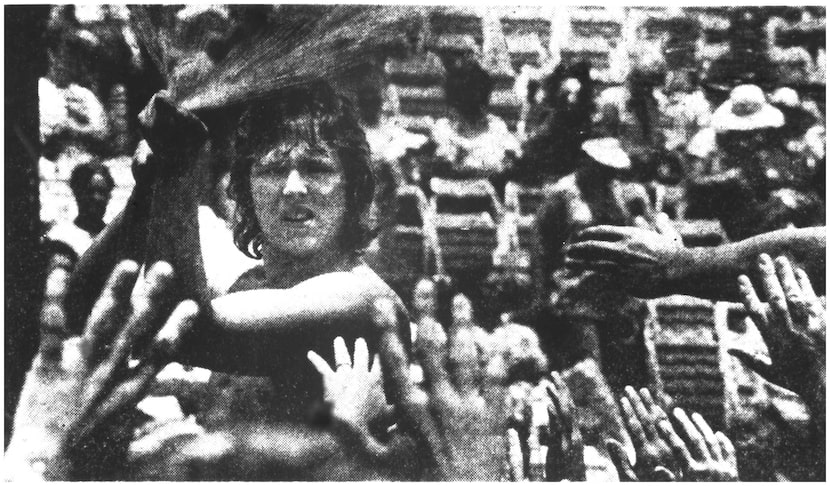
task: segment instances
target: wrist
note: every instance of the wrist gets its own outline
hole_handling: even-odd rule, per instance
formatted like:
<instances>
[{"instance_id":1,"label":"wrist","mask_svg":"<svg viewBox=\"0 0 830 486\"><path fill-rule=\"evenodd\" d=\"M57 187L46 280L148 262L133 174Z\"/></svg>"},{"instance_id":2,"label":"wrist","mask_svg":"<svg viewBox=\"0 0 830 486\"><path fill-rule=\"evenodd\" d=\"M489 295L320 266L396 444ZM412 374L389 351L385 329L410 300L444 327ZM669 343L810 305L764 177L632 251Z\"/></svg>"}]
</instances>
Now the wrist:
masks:
<instances>
[{"instance_id":1,"label":"wrist","mask_svg":"<svg viewBox=\"0 0 830 486\"><path fill-rule=\"evenodd\" d=\"M26 478L48 480L64 480L68 478L71 464L66 453L65 440L52 434L26 430L20 430L14 434L5 455L8 467L6 474L6 480L14 480Z\"/></svg>"},{"instance_id":2,"label":"wrist","mask_svg":"<svg viewBox=\"0 0 830 486\"><path fill-rule=\"evenodd\" d=\"M662 282L658 282L662 288L672 290L672 293L682 293L682 287L689 277L691 273L691 271L700 259L701 250L693 248L679 247L675 254L670 260L662 275Z\"/></svg>"}]
</instances>

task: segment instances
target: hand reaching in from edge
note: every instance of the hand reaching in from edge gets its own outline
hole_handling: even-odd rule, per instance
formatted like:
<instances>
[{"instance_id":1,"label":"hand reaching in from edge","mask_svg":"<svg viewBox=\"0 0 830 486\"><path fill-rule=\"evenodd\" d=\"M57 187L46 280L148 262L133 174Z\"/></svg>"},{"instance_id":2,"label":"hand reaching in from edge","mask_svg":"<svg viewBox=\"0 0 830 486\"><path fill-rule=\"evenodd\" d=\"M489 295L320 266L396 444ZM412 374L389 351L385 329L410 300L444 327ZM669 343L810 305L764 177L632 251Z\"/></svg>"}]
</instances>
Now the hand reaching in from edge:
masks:
<instances>
[{"instance_id":1,"label":"hand reaching in from edge","mask_svg":"<svg viewBox=\"0 0 830 486\"><path fill-rule=\"evenodd\" d=\"M663 215L657 218L656 225L659 231L653 231L636 227L596 226L584 230L577 235L574 241L565 248L566 264L571 267L596 271L616 275L633 295L646 298L666 294L665 284L675 278L679 263L686 251L677 233Z\"/></svg>"},{"instance_id":2,"label":"hand reaching in from edge","mask_svg":"<svg viewBox=\"0 0 830 486\"><path fill-rule=\"evenodd\" d=\"M116 267L89 316L82 336L67 339L63 303L67 276L64 269L56 269L48 278L44 305L41 314L41 344L24 384L14 421L13 435L7 453L11 466L9 474L14 477L32 476L49 479L66 479L79 464L73 464L73 458L91 437L141 400L155 376L177 351L182 337L192 325L199 308L191 301L182 302L170 314L163 306L163 297L172 281L172 268L161 261L147 272L146 291L131 300L131 292L138 273L136 262L124 261Z\"/></svg>"},{"instance_id":3,"label":"hand reaching in from edge","mask_svg":"<svg viewBox=\"0 0 830 486\"><path fill-rule=\"evenodd\" d=\"M335 418L348 426L369 434L369 424L385 410L386 404L382 383L379 359L376 357L372 367L369 366L369 353L366 341L359 337L355 342L353 363L343 338L339 337L334 340L335 369L331 368L323 358L313 351L308 351L308 358L323 377L326 401L332 405L332 413Z\"/></svg>"},{"instance_id":4,"label":"hand reaching in from edge","mask_svg":"<svg viewBox=\"0 0 830 486\"><path fill-rule=\"evenodd\" d=\"M805 398L808 402L819 397L823 400L825 379L824 367L826 351L825 346L826 335L825 310L817 297L805 272L800 269L794 271L788 259L782 256L777 258L774 263L768 255L762 254L759 259L760 279L756 282L768 304L764 305L750 279L744 275L738 278L744 306L760 332L769 350L771 364L767 364L740 350L728 350L748 367L772 383L791 390Z\"/></svg>"},{"instance_id":5,"label":"hand reaching in from edge","mask_svg":"<svg viewBox=\"0 0 830 486\"><path fill-rule=\"evenodd\" d=\"M673 413L685 436L685 440L678 435L667 418L660 421L658 425L661 435L670 446L679 464L682 475L684 481L738 481L738 474L736 452L730 440L721 432L714 433L702 416L696 413L692 414L691 420L681 408L675 408Z\"/></svg>"},{"instance_id":6,"label":"hand reaching in from edge","mask_svg":"<svg viewBox=\"0 0 830 486\"><path fill-rule=\"evenodd\" d=\"M625 388L625 395L619 399L625 424L635 449L636 459L633 467L629 462L628 457L622 444L612 439L607 441L606 446L619 474L621 481L675 481L678 475L676 463L668 443L659 435L658 426L660 422L669 419L664 410L656 404L649 391L643 387L639 393L630 386Z\"/></svg>"}]
</instances>

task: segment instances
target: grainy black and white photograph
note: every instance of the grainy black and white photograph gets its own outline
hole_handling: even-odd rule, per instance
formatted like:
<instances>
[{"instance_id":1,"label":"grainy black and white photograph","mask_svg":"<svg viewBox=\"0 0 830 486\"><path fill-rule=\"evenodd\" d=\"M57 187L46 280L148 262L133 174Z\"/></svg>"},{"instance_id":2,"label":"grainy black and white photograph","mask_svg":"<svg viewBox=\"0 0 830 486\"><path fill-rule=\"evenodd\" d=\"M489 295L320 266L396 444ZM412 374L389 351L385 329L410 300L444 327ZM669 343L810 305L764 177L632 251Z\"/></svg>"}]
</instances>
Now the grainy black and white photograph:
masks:
<instances>
[{"instance_id":1,"label":"grainy black and white photograph","mask_svg":"<svg viewBox=\"0 0 830 486\"><path fill-rule=\"evenodd\" d=\"M826 477L826 10L824 6L547 6L486 3L444 5L105 5L5 5L5 387L4 480L16 482L49 481L824 481Z\"/></svg>"}]
</instances>

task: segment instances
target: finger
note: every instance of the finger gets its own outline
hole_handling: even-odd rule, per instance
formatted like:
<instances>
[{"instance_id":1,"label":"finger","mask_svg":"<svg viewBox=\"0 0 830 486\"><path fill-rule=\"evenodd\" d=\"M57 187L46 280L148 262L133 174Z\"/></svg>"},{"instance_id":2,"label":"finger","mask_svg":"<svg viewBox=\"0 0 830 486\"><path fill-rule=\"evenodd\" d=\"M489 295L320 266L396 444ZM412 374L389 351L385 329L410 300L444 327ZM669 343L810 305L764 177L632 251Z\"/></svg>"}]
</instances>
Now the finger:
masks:
<instances>
[{"instance_id":1,"label":"finger","mask_svg":"<svg viewBox=\"0 0 830 486\"><path fill-rule=\"evenodd\" d=\"M720 444L714 432L705 420L699 413L696 412L691 415L692 420L702 434L704 440L709 452L708 456L717 460L722 459L721 449Z\"/></svg>"},{"instance_id":2,"label":"finger","mask_svg":"<svg viewBox=\"0 0 830 486\"><path fill-rule=\"evenodd\" d=\"M671 237L676 242L682 243L682 236L666 213L661 212L656 216L654 224L657 230L657 232L665 236Z\"/></svg>"},{"instance_id":3,"label":"finger","mask_svg":"<svg viewBox=\"0 0 830 486\"><path fill-rule=\"evenodd\" d=\"M806 299L810 302L818 302L819 300L816 294L809 278L806 272L803 269L799 268L795 270L795 275L801 289Z\"/></svg>"},{"instance_id":4,"label":"finger","mask_svg":"<svg viewBox=\"0 0 830 486\"><path fill-rule=\"evenodd\" d=\"M681 408L675 408L673 412L689 442L693 456L700 460L706 460L710 457L706 443L701 433L687 415Z\"/></svg>"},{"instance_id":5,"label":"finger","mask_svg":"<svg viewBox=\"0 0 830 486\"><path fill-rule=\"evenodd\" d=\"M342 367L351 367L352 365L351 358L347 347L345 341L342 337L339 336L335 338L333 346L334 348L334 356L336 368L338 370Z\"/></svg>"},{"instance_id":6,"label":"finger","mask_svg":"<svg viewBox=\"0 0 830 486\"><path fill-rule=\"evenodd\" d=\"M736 451L730 439L722 432L719 431L715 434L720 446L721 455L728 464L730 464L731 468L737 473L737 462Z\"/></svg>"},{"instance_id":7,"label":"finger","mask_svg":"<svg viewBox=\"0 0 830 486\"><path fill-rule=\"evenodd\" d=\"M773 366L764 362L742 350L736 349L728 349L727 352L739 360L746 367L768 381L775 383L777 380L773 372L775 368Z\"/></svg>"},{"instance_id":8,"label":"finger","mask_svg":"<svg viewBox=\"0 0 830 486\"><path fill-rule=\"evenodd\" d=\"M421 361L425 377L434 393L444 398L451 389L449 378L445 365L447 356L446 343L446 336L439 322L430 319L422 322L418 332L418 347L420 351Z\"/></svg>"},{"instance_id":9,"label":"finger","mask_svg":"<svg viewBox=\"0 0 830 486\"><path fill-rule=\"evenodd\" d=\"M766 309L764 305L760 300L749 278L745 275L741 275L738 279L740 293L742 301L747 312L755 324L765 341L770 339Z\"/></svg>"},{"instance_id":10,"label":"finger","mask_svg":"<svg viewBox=\"0 0 830 486\"><path fill-rule=\"evenodd\" d=\"M668 419L659 421L658 426L658 431L665 442L667 442L675 457L681 464L684 469L688 469L692 462L693 461L692 456L684 441L676 432Z\"/></svg>"},{"instance_id":11,"label":"finger","mask_svg":"<svg viewBox=\"0 0 830 486\"><path fill-rule=\"evenodd\" d=\"M435 426L424 403L417 398L416 390L409 377L409 369L407 356L398 334L397 315L395 303L390 299L379 299L373 304L372 315L374 326L380 331L379 352L382 367L386 374L384 384L390 398L400 414L401 426L412 434L419 449L416 453L421 454L428 460L433 460L438 466L442 466L440 439Z\"/></svg>"},{"instance_id":12,"label":"finger","mask_svg":"<svg viewBox=\"0 0 830 486\"><path fill-rule=\"evenodd\" d=\"M192 300L187 300L178 304L160 331L157 333L152 346L154 358L163 360L163 365L175 358L181 346L184 336L192 329L199 311L198 304Z\"/></svg>"},{"instance_id":13,"label":"finger","mask_svg":"<svg viewBox=\"0 0 830 486\"><path fill-rule=\"evenodd\" d=\"M326 361L320 355L315 352L310 350L307 354L307 357L312 364L315 368L325 380L331 378L334 374L334 370L332 370Z\"/></svg>"},{"instance_id":14,"label":"finger","mask_svg":"<svg viewBox=\"0 0 830 486\"><path fill-rule=\"evenodd\" d=\"M650 414L639 395L634 388L630 386L626 386L624 392L636 415L642 426L647 437L654 437L656 434L656 430L650 419Z\"/></svg>"},{"instance_id":15,"label":"finger","mask_svg":"<svg viewBox=\"0 0 830 486\"><path fill-rule=\"evenodd\" d=\"M61 353L63 346L63 341L68 334L66 314L64 308L64 302L70 275L69 268L62 264L51 265L45 284L43 303L40 310L39 321L40 340L39 351L43 364L50 363L59 363L61 359Z\"/></svg>"},{"instance_id":16,"label":"finger","mask_svg":"<svg viewBox=\"0 0 830 486\"><path fill-rule=\"evenodd\" d=\"M382 368L379 355L375 354L373 359L369 373L370 377L379 379L382 375Z\"/></svg>"},{"instance_id":17,"label":"finger","mask_svg":"<svg viewBox=\"0 0 830 486\"><path fill-rule=\"evenodd\" d=\"M794 325L801 327L807 326L809 319L809 308L808 303L795 276L793 269L788 259L784 256L780 256L775 259L775 264L777 272L787 303L788 308L791 314L791 319Z\"/></svg>"},{"instance_id":18,"label":"finger","mask_svg":"<svg viewBox=\"0 0 830 486\"><path fill-rule=\"evenodd\" d=\"M354 359L354 369L363 372L369 371L369 353L366 341L362 338L357 338L355 342Z\"/></svg>"},{"instance_id":19,"label":"finger","mask_svg":"<svg viewBox=\"0 0 830 486\"><path fill-rule=\"evenodd\" d=\"M145 339L148 335L160 327L156 324L163 316L160 300L172 281L173 275L172 267L165 262L159 262L154 265L147 274L147 287L143 294L137 297L132 306L132 312L126 324L118 333L110 353L94 373L101 381L103 390L107 389L106 385L114 381L118 369L126 365L126 360L135 344Z\"/></svg>"},{"instance_id":20,"label":"finger","mask_svg":"<svg viewBox=\"0 0 830 486\"><path fill-rule=\"evenodd\" d=\"M649 230L649 231L653 229L652 225L642 216L637 216L634 221L634 225L639 228L645 230Z\"/></svg>"},{"instance_id":21,"label":"finger","mask_svg":"<svg viewBox=\"0 0 830 486\"><path fill-rule=\"evenodd\" d=\"M542 454L542 449L539 438L539 433L538 429L533 429L528 437L529 468L527 476L532 481L542 481L544 477L545 460Z\"/></svg>"},{"instance_id":22,"label":"finger","mask_svg":"<svg viewBox=\"0 0 830 486\"><path fill-rule=\"evenodd\" d=\"M602 241L615 242L620 241L634 234L639 229L620 226L600 225L585 229L579 232L573 240L574 242L593 241Z\"/></svg>"},{"instance_id":23,"label":"finger","mask_svg":"<svg viewBox=\"0 0 830 486\"><path fill-rule=\"evenodd\" d=\"M759 259L759 266L762 276L762 289L776 322L776 327L782 326L788 329L792 329L792 325L785 295L782 286L771 259L768 254L762 254ZM780 331L780 328L775 330Z\"/></svg>"},{"instance_id":24,"label":"finger","mask_svg":"<svg viewBox=\"0 0 830 486\"><path fill-rule=\"evenodd\" d=\"M627 397L622 397L620 401L626 426L633 442L634 442L635 448L640 448L647 441L646 436L641 423Z\"/></svg>"},{"instance_id":25,"label":"finger","mask_svg":"<svg viewBox=\"0 0 830 486\"><path fill-rule=\"evenodd\" d=\"M621 482L631 482L638 481L638 479L633 471L628 459L628 457L622 445L617 441L609 438L606 442L606 449L608 450L610 458L618 473Z\"/></svg>"},{"instance_id":26,"label":"finger","mask_svg":"<svg viewBox=\"0 0 830 486\"><path fill-rule=\"evenodd\" d=\"M576 270L585 271L589 270L604 273L612 273L619 272L623 267L617 262L602 260L586 260L570 258L566 256L565 262L565 266L571 269ZM567 253L567 248L565 250Z\"/></svg>"},{"instance_id":27,"label":"finger","mask_svg":"<svg viewBox=\"0 0 830 486\"><path fill-rule=\"evenodd\" d=\"M118 329L118 325L122 323L129 311L130 295L139 271L138 263L131 261L122 261L116 267L102 292L101 296L95 304L91 312L83 337L85 358L94 363L112 342L113 335Z\"/></svg>"},{"instance_id":28,"label":"finger","mask_svg":"<svg viewBox=\"0 0 830 486\"><path fill-rule=\"evenodd\" d=\"M523 454L522 453L520 439L518 433L515 429L511 428L507 430L506 438L511 479L514 481L520 481L524 480Z\"/></svg>"},{"instance_id":29,"label":"finger","mask_svg":"<svg viewBox=\"0 0 830 486\"><path fill-rule=\"evenodd\" d=\"M650 420L656 424L660 420L668 417L664 410L664 409L659 406L653 398L650 391L646 388L641 388L639 393L643 403L649 413Z\"/></svg>"},{"instance_id":30,"label":"finger","mask_svg":"<svg viewBox=\"0 0 830 486\"><path fill-rule=\"evenodd\" d=\"M615 242L593 241L570 244L566 249L566 256L572 259L593 260L601 260L617 262L623 264L646 263L651 263L656 262L656 258L652 255L630 249L623 244Z\"/></svg>"}]
</instances>

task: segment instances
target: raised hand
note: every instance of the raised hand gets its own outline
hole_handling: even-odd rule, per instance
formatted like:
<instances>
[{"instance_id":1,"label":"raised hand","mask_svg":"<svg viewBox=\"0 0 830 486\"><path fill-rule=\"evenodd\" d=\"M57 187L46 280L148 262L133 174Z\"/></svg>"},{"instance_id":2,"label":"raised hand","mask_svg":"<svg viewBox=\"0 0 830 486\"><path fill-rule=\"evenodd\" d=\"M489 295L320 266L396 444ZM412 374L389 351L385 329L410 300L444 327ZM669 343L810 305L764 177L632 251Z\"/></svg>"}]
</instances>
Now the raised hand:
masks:
<instances>
[{"instance_id":1,"label":"raised hand","mask_svg":"<svg viewBox=\"0 0 830 486\"><path fill-rule=\"evenodd\" d=\"M738 481L738 475L736 453L731 441L721 432L714 433L702 416L696 413L692 414L691 420L681 408L675 408L673 414L685 436L686 441L677 434L668 419L661 420L658 425L661 436L667 441L679 463L684 481Z\"/></svg>"},{"instance_id":2,"label":"raised hand","mask_svg":"<svg viewBox=\"0 0 830 486\"><path fill-rule=\"evenodd\" d=\"M687 252L678 236L664 216L659 216L657 222L658 232L635 227L603 226L592 227L579 232L574 241L565 247L566 265L574 268L592 270L616 275L629 292L638 297L654 297L665 293L664 284L676 276L672 274L678 266L678 261Z\"/></svg>"},{"instance_id":3,"label":"raised hand","mask_svg":"<svg viewBox=\"0 0 830 486\"><path fill-rule=\"evenodd\" d=\"M805 272L800 269L794 270L786 257L780 256L773 262L768 255L764 254L759 257L758 269L761 277L756 281L768 305L764 305L750 279L746 275L739 276L739 285L744 305L766 343L771 360L770 365L740 350L728 350L748 367L769 381L798 393L808 401L824 394L825 375L824 371L826 330L825 309L817 297Z\"/></svg>"},{"instance_id":4,"label":"raised hand","mask_svg":"<svg viewBox=\"0 0 830 486\"><path fill-rule=\"evenodd\" d=\"M87 319L83 335L66 339L66 320L63 308L67 276L64 269L57 269L48 277L46 295L41 317L41 345L24 384L14 421L13 435L7 453L9 476L28 475L50 479L67 479L74 469L85 466L73 462L90 437L113 424L114 420L142 399L155 376L178 350L182 336L192 325L199 308L191 301L182 302L170 313L163 301L173 276L172 268L167 263L157 263L147 272L145 290L131 300L131 292L138 273L138 264L125 260L116 267Z\"/></svg>"},{"instance_id":5,"label":"raised hand","mask_svg":"<svg viewBox=\"0 0 830 486\"><path fill-rule=\"evenodd\" d=\"M355 342L353 363L343 338L337 337L334 342L335 369L331 368L323 358L313 351L308 351L308 358L323 377L326 401L331 404L333 417L344 425L361 431L361 435L369 436L369 424L385 410L386 402L383 390L379 360L375 359L372 367L369 366L369 353L366 341L359 337Z\"/></svg>"},{"instance_id":6,"label":"raised hand","mask_svg":"<svg viewBox=\"0 0 830 486\"><path fill-rule=\"evenodd\" d=\"M139 115L142 132L153 153L160 157L165 158L199 149L207 139L207 128L196 115L175 105L168 92L162 90L154 95L146 107Z\"/></svg>"},{"instance_id":7,"label":"raised hand","mask_svg":"<svg viewBox=\"0 0 830 486\"><path fill-rule=\"evenodd\" d=\"M390 302L382 300L375 304L376 322L382 329L380 353L389 393L399 410L399 428L413 439L414 445L408 453L418 462L417 469L423 477L440 480L499 480L504 457L503 438L505 430L504 391L502 384L490 379L483 379L481 386L475 384L475 377L481 373L473 333L458 333L449 344L440 323L430 320L422 322L418 330L418 348L427 386L427 395L421 394L408 377L407 359L395 329L394 308Z\"/></svg>"},{"instance_id":8,"label":"raised hand","mask_svg":"<svg viewBox=\"0 0 830 486\"><path fill-rule=\"evenodd\" d=\"M613 439L609 440L606 445L622 481L674 481L677 476L677 466L670 447L658 433L658 426L660 422L668 420L667 414L654 400L649 391L643 387L639 393L632 387L628 385L625 389L625 396L621 397L620 403L625 424L632 441L636 454L635 464L632 466L622 445Z\"/></svg>"},{"instance_id":9,"label":"raised hand","mask_svg":"<svg viewBox=\"0 0 830 486\"><path fill-rule=\"evenodd\" d=\"M584 460L584 445L581 433L576 418L576 408L567 385L558 372L551 372L551 381L546 384L547 393L550 400L548 407L549 434L545 442L547 446L546 465L546 480L551 481L563 480L578 481L586 481L586 470Z\"/></svg>"}]
</instances>

